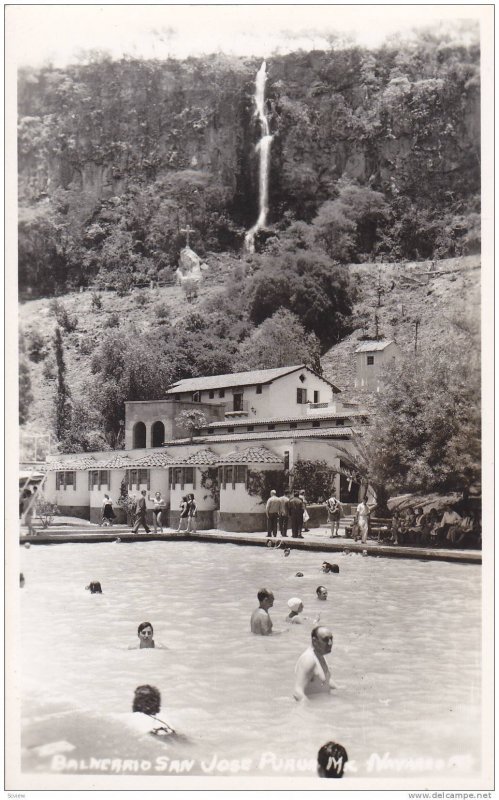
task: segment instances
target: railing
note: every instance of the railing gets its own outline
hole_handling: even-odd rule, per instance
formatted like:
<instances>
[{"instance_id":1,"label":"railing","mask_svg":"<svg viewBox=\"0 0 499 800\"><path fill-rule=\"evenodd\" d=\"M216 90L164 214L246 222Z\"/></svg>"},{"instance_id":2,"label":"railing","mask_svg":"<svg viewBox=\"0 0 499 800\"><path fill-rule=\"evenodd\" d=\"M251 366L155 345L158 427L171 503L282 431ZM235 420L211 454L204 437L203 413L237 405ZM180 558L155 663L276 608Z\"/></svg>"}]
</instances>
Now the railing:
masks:
<instances>
[{"instance_id":1,"label":"railing","mask_svg":"<svg viewBox=\"0 0 499 800\"><path fill-rule=\"evenodd\" d=\"M247 401L243 401L243 402L239 404L240 408L234 408L234 403L227 404L225 412L225 417L236 417L240 416L243 417L249 415L249 405Z\"/></svg>"}]
</instances>

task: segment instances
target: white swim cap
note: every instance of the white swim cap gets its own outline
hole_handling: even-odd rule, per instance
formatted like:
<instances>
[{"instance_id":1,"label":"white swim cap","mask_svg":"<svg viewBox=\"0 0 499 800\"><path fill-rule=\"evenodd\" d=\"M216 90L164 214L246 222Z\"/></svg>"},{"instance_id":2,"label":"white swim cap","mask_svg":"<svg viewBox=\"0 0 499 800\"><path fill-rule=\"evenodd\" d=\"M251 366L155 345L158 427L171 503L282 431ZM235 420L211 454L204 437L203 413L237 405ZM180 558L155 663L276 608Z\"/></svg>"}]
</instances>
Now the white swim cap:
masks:
<instances>
[{"instance_id":1,"label":"white swim cap","mask_svg":"<svg viewBox=\"0 0 499 800\"><path fill-rule=\"evenodd\" d=\"M297 598L298 597L294 597L289 600L287 604L290 610L296 612L298 612L301 606L303 605L301 599Z\"/></svg>"}]
</instances>

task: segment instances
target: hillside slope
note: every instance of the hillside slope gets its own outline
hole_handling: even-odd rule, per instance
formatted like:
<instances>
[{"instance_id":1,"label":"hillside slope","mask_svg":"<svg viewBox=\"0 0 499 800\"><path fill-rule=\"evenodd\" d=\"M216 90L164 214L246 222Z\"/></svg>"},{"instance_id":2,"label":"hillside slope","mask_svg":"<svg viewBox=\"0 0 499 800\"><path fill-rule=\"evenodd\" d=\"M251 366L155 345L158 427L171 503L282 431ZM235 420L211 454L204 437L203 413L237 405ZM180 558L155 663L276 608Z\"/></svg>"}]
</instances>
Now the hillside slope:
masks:
<instances>
[{"instance_id":1,"label":"hillside slope","mask_svg":"<svg viewBox=\"0 0 499 800\"><path fill-rule=\"evenodd\" d=\"M464 346L469 347L468 331L478 332L480 328L480 256L471 256L437 261L401 263L352 265L350 269L357 283L358 296L354 308L355 330L341 342L330 349L321 359L325 375L343 389L345 399L361 400L366 393L354 388L355 374L355 350L362 340L376 338L376 317L378 322L377 331L379 338L394 340L407 355L416 350L416 320L417 322L417 351L422 354L431 345L441 342L443 348L450 338L461 339ZM479 359L481 354L474 352L469 356ZM378 286L381 290L379 299Z\"/></svg>"},{"instance_id":2,"label":"hillside slope","mask_svg":"<svg viewBox=\"0 0 499 800\"><path fill-rule=\"evenodd\" d=\"M378 336L396 341L404 352L409 353L414 350L415 320L419 318L418 337L418 351L424 351L430 344L441 341L444 347L450 336L466 340L466 330L478 328L480 309L480 260L478 255L434 262L351 265L350 269L357 287L357 295L353 317L355 329L349 336L329 350L321 359L325 376L341 388L345 399L367 402L366 393L354 389L355 371L354 350L363 338L375 338L375 314L378 318ZM207 281L203 282L198 301L188 304L180 287L174 286L136 290L121 298L113 291L99 293L102 305L99 310L93 306L91 292L68 294L58 299L71 315L78 317L74 332L63 334L68 384L75 397L82 396L93 377L91 371L92 353L104 334L108 331L111 317L118 321L118 330L152 331L158 323L157 306L164 306L168 309L164 324L179 326L203 300L215 296L221 290L227 270L216 258L208 258L211 268ZM19 311L20 325L27 347L35 334L42 339L47 353L38 363L29 360L30 374L34 399L30 409L28 428L40 432L50 431L55 387L55 369L49 377L52 344L56 322L50 300L45 298L22 303ZM378 308L378 286L382 289L381 304ZM470 353L470 357L479 358L479 353Z\"/></svg>"}]
</instances>

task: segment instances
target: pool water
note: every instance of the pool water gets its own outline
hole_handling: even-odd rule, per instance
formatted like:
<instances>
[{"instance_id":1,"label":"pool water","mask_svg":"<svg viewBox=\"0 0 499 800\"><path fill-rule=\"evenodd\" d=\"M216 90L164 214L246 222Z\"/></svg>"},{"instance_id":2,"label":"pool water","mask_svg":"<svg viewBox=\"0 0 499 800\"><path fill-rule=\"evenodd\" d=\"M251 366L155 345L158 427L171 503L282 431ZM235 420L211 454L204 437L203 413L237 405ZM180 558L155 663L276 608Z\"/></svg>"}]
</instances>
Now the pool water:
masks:
<instances>
[{"instance_id":1,"label":"pool water","mask_svg":"<svg viewBox=\"0 0 499 800\"><path fill-rule=\"evenodd\" d=\"M90 758L140 759L130 770L167 775L172 760L183 759L189 775L222 774L314 776L317 750L331 738L345 745L356 777L378 774L385 778L439 771L440 776L480 773L481 571L476 565L385 559L342 554L335 557L341 573L323 575L321 553L293 552L287 559L280 550L194 542L147 542L37 546L20 553L26 585L20 592L22 600L22 758L24 771L102 771ZM334 635L333 652L327 657L338 691L298 704L292 698L295 661L309 644L313 617L318 613ZM137 734L129 725L134 687L148 683L159 688L163 700L160 716L186 737L166 742ZM280 636L258 637L249 633L249 618L257 604L256 591L265 585L276 595L271 615L275 629L287 631ZM166 645L164 650L127 650L137 640L137 624L152 621L155 641ZM286 625L287 599L300 596L308 619L301 625ZM103 595L92 595L84 588L92 579L102 582ZM328 601L318 602L315 591L319 583L328 587ZM413 760L401 768L401 759Z\"/></svg>"}]
</instances>

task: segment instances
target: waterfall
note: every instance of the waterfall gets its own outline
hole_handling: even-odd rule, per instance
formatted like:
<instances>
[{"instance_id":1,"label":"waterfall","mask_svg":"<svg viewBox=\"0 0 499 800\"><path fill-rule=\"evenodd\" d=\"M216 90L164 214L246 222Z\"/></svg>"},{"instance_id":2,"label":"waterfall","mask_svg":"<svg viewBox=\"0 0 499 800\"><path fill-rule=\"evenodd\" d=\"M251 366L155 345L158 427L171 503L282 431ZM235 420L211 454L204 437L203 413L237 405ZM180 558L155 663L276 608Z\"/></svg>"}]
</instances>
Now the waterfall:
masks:
<instances>
[{"instance_id":1,"label":"waterfall","mask_svg":"<svg viewBox=\"0 0 499 800\"><path fill-rule=\"evenodd\" d=\"M256 224L245 234L245 246L250 253L255 251L255 234L266 225L268 210L268 192L271 144L273 137L270 133L269 125L265 110L265 86L267 78L266 64L264 60L256 76L255 87L255 115L259 119L261 130L261 137L255 149L259 156L259 214Z\"/></svg>"}]
</instances>

